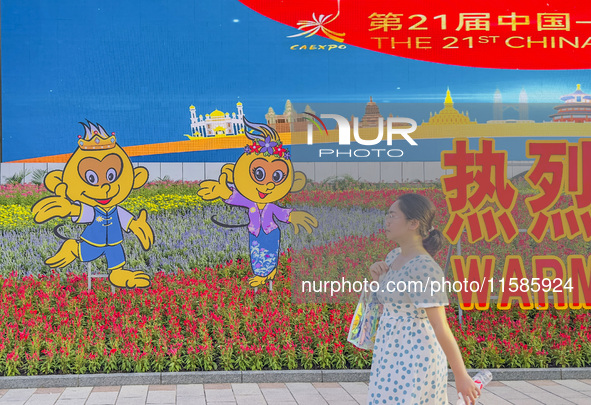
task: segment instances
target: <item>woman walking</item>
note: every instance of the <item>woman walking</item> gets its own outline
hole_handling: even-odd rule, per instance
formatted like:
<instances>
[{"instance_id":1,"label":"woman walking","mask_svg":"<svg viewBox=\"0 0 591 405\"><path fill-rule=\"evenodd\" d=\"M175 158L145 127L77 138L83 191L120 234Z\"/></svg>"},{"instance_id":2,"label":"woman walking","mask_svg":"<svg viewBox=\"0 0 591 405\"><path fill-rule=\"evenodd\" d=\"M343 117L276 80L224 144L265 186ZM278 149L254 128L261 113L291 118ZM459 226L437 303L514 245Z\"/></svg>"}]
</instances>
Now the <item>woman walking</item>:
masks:
<instances>
[{"instance_id":1,"label":"woman walking","mask_svg":"<svg viewBox=\"0 0 591 405\"><path fill-rule=\"evenodd\" d=\"M447 322L444 305L450 305L445 292L432 292L431 281L441 282L444 276L440 267L432 258L443 246L443 237L440 231L434 229L433 222L436 210L434 204L424 196L416 194L405 194L392 204L386 217L385 226L387 237L400 246L388 254L385 261L376 262L370 268L371 277L380 283L380 291L376 293L379 301L384 304L375 341L368 396L368 404L404 404L447 405L447 366L448 360L454 374L457 391L463 395L467 404L473 404L481 393L467 372L457 344ZM395 285L399 291L392 291Z\"/></svg>"}]
</instances>

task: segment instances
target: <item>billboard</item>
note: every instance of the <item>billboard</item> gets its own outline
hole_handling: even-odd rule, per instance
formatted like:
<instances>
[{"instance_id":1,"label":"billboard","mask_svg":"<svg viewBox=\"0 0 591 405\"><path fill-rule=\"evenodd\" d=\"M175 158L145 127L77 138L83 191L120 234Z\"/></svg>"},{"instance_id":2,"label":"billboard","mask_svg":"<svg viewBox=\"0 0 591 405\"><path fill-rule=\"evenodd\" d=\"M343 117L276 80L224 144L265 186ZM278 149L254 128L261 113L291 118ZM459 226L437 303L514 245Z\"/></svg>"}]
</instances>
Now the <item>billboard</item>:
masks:
<instances>
[{"instance_id":1,"label":"billboard","mask_svg":"<svg viewBox=\"0 0 591 405\"><path fill-rule=\"evenodd\" d=\"M582 4L552 2L542 5L523 4L507 6L501 3L475 9L466 1L440 2L425 1L393 5L387 2L369 1L359 5L338 1L307 2L227 1L212 3L183 0L174 3L150 2L140 7L107 1L82 3L67 0L54 7L40 1L24 5L11 1L2 2L2 112L2 162L65 162L83 128L77 123L91 120L114 132L135 162L229 162L237 159L245 145L243 117L272 126L290 142L292 133L307 130L307 112L357 117L362 133L378 126L379 117L407 117L419 124L414 134L422 147L403 150L402 156L369 156L370 161L439 160L439 152L452 146L446 138L496 136L521 139L501 142L515 155L510 160L525 160L524 139L549 136L583 136L589 124L571 125L589 119L589 110L569 114L568 102L589 99L589 10ZM301 150L306 161L322 160L317 151ZM335 129L336 122L327 120L328 130ZM335 142L331 137L316 142Z\"/></svg>"}]
</instances>

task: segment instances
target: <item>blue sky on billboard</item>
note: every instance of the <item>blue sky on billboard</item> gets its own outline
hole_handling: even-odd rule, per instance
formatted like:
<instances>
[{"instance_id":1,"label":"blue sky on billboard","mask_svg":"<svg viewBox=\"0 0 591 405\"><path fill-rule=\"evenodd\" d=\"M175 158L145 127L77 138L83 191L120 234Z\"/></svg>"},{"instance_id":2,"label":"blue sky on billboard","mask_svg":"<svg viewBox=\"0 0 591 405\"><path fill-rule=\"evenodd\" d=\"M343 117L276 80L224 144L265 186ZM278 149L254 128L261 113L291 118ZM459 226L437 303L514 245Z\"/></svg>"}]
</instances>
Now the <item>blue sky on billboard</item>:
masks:
<instances>
[{"instance_id":1,"label":"blue sky on billboard","mask_svg":"<svg viewBox=\"0 0 591 405\"><path fill-rule=\"evenodd\" d=\"M288 38L295 30L260 15L235 0L204 2L187 0L128 3L111 0L79 1L63 0L59 2L2 0L2 69L3 161L70 152L80 131L79 121L87 119L101 123L110 131L117 132L123 146L183 140L189 126L189 105L204 115L214 110L234 111L237 101L243 102L245 115L254 122L262 122L269 107L281 112L286 100L302 103L327 102L364 102L372 95L375 102L440 102L448 85L456 102L491 102L494 91L499 87L506 102L516 102L522 88L526 89L531 102L559 102L560 96L571 92L579 82L587 92L589 72L585 70L553 71L528 71L459 67L406 59L349 46L331 51L289 49L296 44L333 44L331 40L317 36Z\"/></svg>"}]
</instances>

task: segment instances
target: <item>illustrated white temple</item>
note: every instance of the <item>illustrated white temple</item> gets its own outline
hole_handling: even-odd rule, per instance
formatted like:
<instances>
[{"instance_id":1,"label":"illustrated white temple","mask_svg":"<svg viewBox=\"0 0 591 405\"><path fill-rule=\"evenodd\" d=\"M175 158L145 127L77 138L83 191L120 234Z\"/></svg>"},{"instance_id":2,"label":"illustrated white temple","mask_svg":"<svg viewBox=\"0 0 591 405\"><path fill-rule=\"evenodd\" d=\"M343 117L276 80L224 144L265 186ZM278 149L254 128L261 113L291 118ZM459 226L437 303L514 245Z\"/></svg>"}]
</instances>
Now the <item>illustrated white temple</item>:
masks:
<instances>
[{"instance_id":1,"label":"illustrated white temple","mask_svg":"<svg viewBox=\"0 0 591 405\"><path fill-rule=\"evenodd\" d=\"M228 112L225 113L216 109L209 114L197 116L195 106L189 106L191 119L191 135L184 135L191 139L204 138L225 135L235 135L244 133L243 116L244 116L242 102L236 103L237 112L232 112L231 117Z\"/></svg>"}]
</instances>

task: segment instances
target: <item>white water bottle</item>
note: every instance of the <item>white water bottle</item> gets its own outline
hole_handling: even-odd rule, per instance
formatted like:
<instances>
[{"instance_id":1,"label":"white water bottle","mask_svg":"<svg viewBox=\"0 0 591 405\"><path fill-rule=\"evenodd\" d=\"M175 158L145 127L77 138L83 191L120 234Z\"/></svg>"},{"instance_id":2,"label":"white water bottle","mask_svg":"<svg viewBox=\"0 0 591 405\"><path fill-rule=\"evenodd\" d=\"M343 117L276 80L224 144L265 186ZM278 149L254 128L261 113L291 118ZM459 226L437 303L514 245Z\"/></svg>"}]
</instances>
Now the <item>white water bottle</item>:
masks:
<instances>
[{"instance_id":1,"label":"white water bottle","mask_svg":"<svg viewBox=\"0 0 591 405\"><path fill-rule=\"evenodd\" d=\"M474 383L482 390L491 380L492 382L492 375L490 371L488 370L480 370L473 378ZM459 397L457 403L457 405L464 405L466 404L461 393L459 393Z\"/></svg>"}]
</instances>

